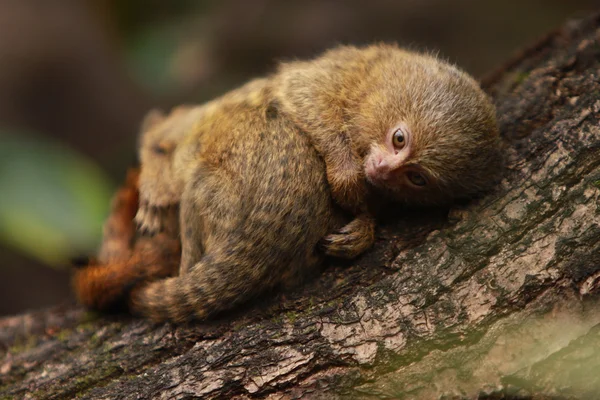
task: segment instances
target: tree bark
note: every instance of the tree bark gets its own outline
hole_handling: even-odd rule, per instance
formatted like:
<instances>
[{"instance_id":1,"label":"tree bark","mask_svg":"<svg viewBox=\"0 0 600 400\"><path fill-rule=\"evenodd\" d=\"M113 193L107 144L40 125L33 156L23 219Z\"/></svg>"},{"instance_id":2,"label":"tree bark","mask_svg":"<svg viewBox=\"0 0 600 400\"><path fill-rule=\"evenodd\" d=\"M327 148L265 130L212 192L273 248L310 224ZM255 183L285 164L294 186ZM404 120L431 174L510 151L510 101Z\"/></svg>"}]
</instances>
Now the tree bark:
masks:
<instances>
[{"instance_id":1,"label":"tree bark","mask_svg":"<svg viewBox=\"0 0 600 400\"><path fill-rule=\"evenodd\" d=\"M312 399L374 398L590 398L600 394L600 239L600 13L581 21L569 22L489 76L484 85L495 99L506 153L506 172L500 186L482 199L447 210L401 210L381 223L375 249L349 265L330 265L321 276L292 293L270 295L213 321L179 326L157 325L125 315L97 315L71 305L0 319L0 398L79 398L92 399L166 398Z\"/></svg>"}]
</instances>

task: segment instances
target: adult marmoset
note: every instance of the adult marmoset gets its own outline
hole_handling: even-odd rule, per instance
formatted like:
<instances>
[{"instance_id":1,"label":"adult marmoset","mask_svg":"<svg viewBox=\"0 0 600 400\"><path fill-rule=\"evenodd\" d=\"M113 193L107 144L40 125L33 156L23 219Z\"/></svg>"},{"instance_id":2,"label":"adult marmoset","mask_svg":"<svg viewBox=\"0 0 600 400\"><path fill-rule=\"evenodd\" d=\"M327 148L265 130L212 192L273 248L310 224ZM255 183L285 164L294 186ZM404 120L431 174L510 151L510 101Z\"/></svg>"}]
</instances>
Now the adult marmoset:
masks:
<instances>
[{"instance_id":1,"label":"adult marmoset","mask_svg":"<svg viewBox=\"0 0 600 400\"><path fill-rule=\"evenodd\" d=\"M178 230L181 240L181 261L178 272L164 280L164 268L155 278L149 272L143 281L109 283L118 289L109 292L123 294L123 288L134 288L128 295L132 310L155 320L180 321L205 318L275 286L295 284L307 272L318 266L324 254L352 258L371 247L374 237L373 198L417 204L441 203L468 196L490 186L499 172L498 134L493 105L474 80L462 71L434 57L403 50L387 44L361 48L341 46L311 61L283 63L274 75L254 81L205 105L177 109L168 118L154 112L145 120L140 143L139 209L136 218L142 232L150 234ZM75 287L80 299L89 306L112 303L100 291L101 273L90 279L85 269L77 271ZM343 227L338 207L355 217ZM173 209L179 214L179 224L173 223Z\"/></svg>"}]
</instances>

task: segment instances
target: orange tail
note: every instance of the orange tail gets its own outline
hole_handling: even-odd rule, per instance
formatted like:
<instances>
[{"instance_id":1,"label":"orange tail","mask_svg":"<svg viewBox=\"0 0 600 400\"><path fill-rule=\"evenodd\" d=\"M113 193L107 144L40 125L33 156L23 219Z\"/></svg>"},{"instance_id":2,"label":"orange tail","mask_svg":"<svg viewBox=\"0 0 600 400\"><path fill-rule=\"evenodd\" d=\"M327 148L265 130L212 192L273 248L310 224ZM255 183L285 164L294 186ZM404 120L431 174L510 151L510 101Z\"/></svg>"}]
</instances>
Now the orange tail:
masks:
<instances>
[{"instance_id":1,"label":"orange tail","mask_svg":"<svg viewBox=\"0 0 600 400\"><path fill-rule=\"evenodd\" d=\"M76 270L73 277L73 287L78 300L85 306L100 310L108 310L127 303L130 290L139 284L174 275L178 269L180 258L180 243L178 239L161 233L153 237L135 237L136 232L133 220L138 208L138 182L139 170L132 169L128 172L125 184L118 190L113 199L111 212L105 224L103 241L99 253L100 263L94 263Z\"/></svg>"},{"instance_id":2,"label":"orange tail","mask_svg":"<svg viewBox=\"0 0 600 400\"><path fill-rule=\"evenodd\" d=\"M73 279L73 287L78 300L87 307L99 310L109 310L126 304L131 290L139 284L175 275L179 265L179 255L180 251L178 243L172 243L172 247L159 252L154 251L148 252L134 250L131 258L127 260L103 265L90 265L75 272Z\"/></svg>"}]
</instances>

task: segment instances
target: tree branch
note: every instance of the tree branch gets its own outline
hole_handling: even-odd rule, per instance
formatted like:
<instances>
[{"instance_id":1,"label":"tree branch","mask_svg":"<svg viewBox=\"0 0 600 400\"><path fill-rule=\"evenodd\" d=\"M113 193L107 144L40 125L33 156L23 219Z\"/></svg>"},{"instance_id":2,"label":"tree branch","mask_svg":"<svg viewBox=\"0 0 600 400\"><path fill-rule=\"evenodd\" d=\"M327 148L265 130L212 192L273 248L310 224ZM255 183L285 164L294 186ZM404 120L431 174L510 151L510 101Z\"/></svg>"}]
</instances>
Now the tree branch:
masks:
<instances>
[{"instance_id":1,"label":"tree branch","mask_svg":"<svg viewBox=\"0 0 600 400\"><path fill-rule=\"evenodd\" d=\"M76 396L93 399L134 398L369 398L433 398L441 395L463 397L491 395L584 397L600 392L600 378L597 373L600 362L600 313L595 299L600 281L600 14L581 21L570 22L487 78L485 85L495 99L505 146L507 172L499 188L481 200L450 210L405 210L382 224L375 249L349 266L331 265L320 277L291 294L270 296L213 322L175 327L167 324L156 325L126 316L97 316L72 305L0 319L0 394L6 397L61 398Z\"/></svg>"}]
</instances>

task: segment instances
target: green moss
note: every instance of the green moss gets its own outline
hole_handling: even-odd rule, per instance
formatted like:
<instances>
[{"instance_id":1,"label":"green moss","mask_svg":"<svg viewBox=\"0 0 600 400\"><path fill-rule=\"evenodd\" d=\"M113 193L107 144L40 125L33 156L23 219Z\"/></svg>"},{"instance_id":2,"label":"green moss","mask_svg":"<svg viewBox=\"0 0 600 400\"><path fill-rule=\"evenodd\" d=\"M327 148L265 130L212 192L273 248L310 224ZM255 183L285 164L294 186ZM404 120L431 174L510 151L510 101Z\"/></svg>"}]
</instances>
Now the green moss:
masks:
<instances>
[{"instance_id":1,"label":"green moss","mask_svg":"<svg viewBox=\"0 0 600 400\"><path fill-rule=\"evenodd\" d=\"M593 181L592 184L594 186L599 189L600 189L600 179Z\"/></svg>"},{"instance_id":2,"label":"green moss","mask_svg":"<svg viewBox=\"0 0 600 400\"><path fill-rule=\"evenodd\" d=\"M69 338L73 331L70 329L63 329L57 333L56 333L55 337L58 338L56 339L62 342L67 342Z\"/></svg>"},{"instance_id":3,"label":"green moss","mask_svg":"<svg viewBox=\"0 0 600 400\"><path fill-rule=\"evenodd\" d=\"M80 397L91 388L103 387L112 381L112 379L121 376L123 372L122 368L116 364L112 364L92 370L90 370L91 374L76 377L64 386L62 387L56 387L57 392L51 393L41 390L33 393L33 398L42 398L55 397L58 395L65 398Z\"/></svg>"},{"instance_id":4,"label":"green moss","mask_svg":"<svg viewBox=\"0 0 600 400\"><path fill-rule=\"evenodd\" d=\"M82 331L90 331L95 329L96 327L94 323L90 322L86 322L78 325L77 326L77 330Z\"/></svg>"},{"instance_id":5,"label":"green moss","mask_svg":"<svg viewBox=\"0 0 600 400\"><path fill-rule=\"evenodd\" d=\"M15 342L8 350L10 353L15 354L21 353L29 350L33 348L37 345L38 341L37 337L33 335L30 335L26 337L18 337Z\"/></svg>"},{"instance_id":6,"label":"green moss","mask_svg":"<svg viewBox=\"0 0 600 400\"><path fill-rule=\"evenodd\" d=\"M515 74L515 78L514 80L515 84L519 85L522 83L529 77L530 73L528 72L520 72Z\"/></svg>"},{"instance_id":7,"label":"green moss","mask_svg":"<svg viewBox=\"0 0 600 400\"><path fill-rule=\"evenodd\" d=\"M247 326L247 323L244 321L238 321L234 323L232 327L232 331L238 331L243 328Z\"/></svg>"},{"instance_id":8,"label":"green moss","mask_svg":"<svg viewBox=\"0 0 600 400\"><path fill-rule=\"evenodd\" d=\"M297 313L292 311L288 311L285 315L289 322L293 324L298 318L298 314Z\"/></svg>"},{"instance_id":9,"label":"green moss","mask_svg":"<svg viewBox=\"0 0 600 400\"><path fill-rule=\"evenodd\" d=\"M87 310L82 316L80 320L80 327L85 325L85 326L89 325L94 322L100 320L103 314L99 313L99 312Z\"/></svg>"}]
</instances>

